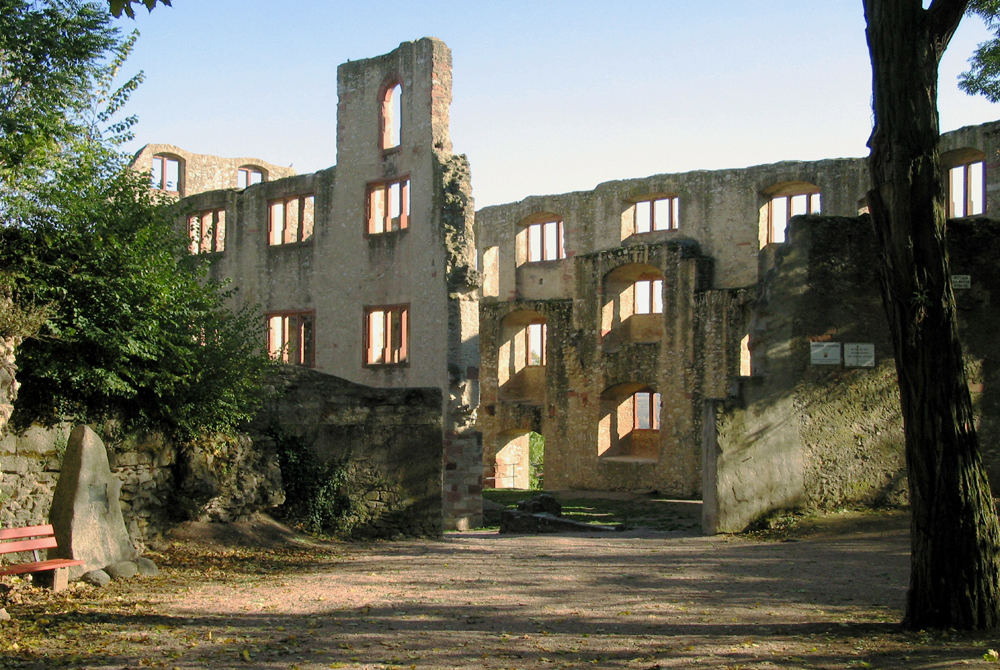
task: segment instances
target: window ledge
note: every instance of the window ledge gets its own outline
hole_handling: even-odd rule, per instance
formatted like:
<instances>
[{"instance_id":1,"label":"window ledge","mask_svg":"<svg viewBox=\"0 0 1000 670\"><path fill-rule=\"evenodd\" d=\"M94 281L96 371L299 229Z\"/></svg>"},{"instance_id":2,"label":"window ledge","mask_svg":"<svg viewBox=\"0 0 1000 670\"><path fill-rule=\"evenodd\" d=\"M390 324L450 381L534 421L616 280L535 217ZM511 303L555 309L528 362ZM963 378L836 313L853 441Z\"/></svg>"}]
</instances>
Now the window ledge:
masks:
<instances>
[{"instance_id":1,"label":"window ledge","mask_svg":"<svg viewBox=\"0 0 1000 670\"><path fill-rule=\"evenodd\" d=\"M563 257L565 258L556 259L533 261L525 261L517 267L537 267L554 266L568 259L568 257Z\"/></svg>"},{"instance_id":2,"label":"window ledge","mask_svg":"<svg viewBox=\"0 0 1000 670\"><path fill-rule=\"evenodd\" d=\"M365 237L370 241L374 241L388 238L405 233L409 230L409 226L396 230L375 233L365 232Z\"/></svg>"},{"instance_id":3,"label":"window ledge","mask_svg":"<svg viewBox=\"0 0 1000 670\"><path fill-rule=\"evenodd\" d=\"M282 249L302 247L311 245L313 241L312 237L308 238L308 239L296 242L292 242L277 244L267 244L267 249Z\"/></svg>"},{"instance_id":4,"label":"window ledge","mask_svg":"<svg viewBox=\"0 0 1000 670\"><path fill-rule=\"evenodd\" d=\"M649 457L627 456L600 456L599 459L602 462L627 463L646 464L653 464L657 463L657 459L647 458Z\"/></svg>"}]
</instances>

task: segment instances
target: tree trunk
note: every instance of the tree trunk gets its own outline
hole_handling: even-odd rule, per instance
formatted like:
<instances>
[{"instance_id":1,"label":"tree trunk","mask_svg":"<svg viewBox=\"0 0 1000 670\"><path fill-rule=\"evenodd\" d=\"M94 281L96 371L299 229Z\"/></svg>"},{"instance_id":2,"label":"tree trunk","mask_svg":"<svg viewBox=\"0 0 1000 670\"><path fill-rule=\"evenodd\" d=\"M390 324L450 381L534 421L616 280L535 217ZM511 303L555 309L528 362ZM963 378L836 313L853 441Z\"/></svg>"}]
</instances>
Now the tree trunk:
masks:
<instances>
[{"instance_id":1,"label":"tree trunk","mask_svg":"<svg viewBox=\"0 0 1000 670\"><path fill-rule=\"evenodd\" d=\"M933 628L988 629L1000 624L1000 571L997 518L978 448L957 326L945 234L945 195L938 151L937 75L939 59L966 9L967 0L937 0L924 11L921 0L864 0L868 42L872 61L875 126L869 142L872 187L868 204L881 251L883 300L891 331L901 398L911 509L911 573L904 625L912 629Z\"/></svg>"}]
</instances>

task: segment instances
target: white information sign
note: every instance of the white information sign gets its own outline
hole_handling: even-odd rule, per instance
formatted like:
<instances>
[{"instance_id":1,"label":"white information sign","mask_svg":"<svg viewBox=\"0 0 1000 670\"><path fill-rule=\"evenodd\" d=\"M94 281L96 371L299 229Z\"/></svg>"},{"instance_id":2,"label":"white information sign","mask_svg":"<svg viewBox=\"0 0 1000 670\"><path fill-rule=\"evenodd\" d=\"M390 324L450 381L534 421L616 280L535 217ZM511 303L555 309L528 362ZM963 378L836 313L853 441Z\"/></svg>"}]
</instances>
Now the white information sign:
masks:
<instances>
[{"instance_id":1,"label":"white information sign","mask_svg":"<svg viewBox=\"0 0 1000 670\"><path fill-rule=\"evenodd\" d=\"M839 365L841 362L841 344L838 342L810 342L810 363L814 365Z\"/></svg>"},{"instance_id":2,"label":"white information sign","mask_svg":"<svg viewBox=\"0 0 1000 670\"><path fill-rule=\"evenodd\" d=\"M953 289L971 289L971 275L957 274L952 276L952 281Z\"/></svg>"},{"instance_id":3,"label":"white information sign","mask_svg":"<svg viewBox=\"0 0 1000 670\"><path fill-rule=\"evenodd\" d=\"M843 347L844 365L850 367L874 367L875 363L875 345L872 343L845 343Z\"/></svg>"}]
</instances>

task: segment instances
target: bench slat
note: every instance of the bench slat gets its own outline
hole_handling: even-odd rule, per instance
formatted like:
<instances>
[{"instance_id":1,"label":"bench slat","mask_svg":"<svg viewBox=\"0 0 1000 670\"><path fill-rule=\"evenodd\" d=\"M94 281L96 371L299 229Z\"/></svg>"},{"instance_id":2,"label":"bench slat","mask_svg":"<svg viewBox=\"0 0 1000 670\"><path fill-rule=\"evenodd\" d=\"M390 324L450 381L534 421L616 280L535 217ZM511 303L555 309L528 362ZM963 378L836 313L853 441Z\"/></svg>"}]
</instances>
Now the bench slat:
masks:
<instances>
[{"instance_id":1,"label":"bench slat","mask_svg":"<svg viewBox=\"0 0 1000 670\"><path fill-rule=\"evenodd\" d=\"M0 542L0 554L4 554L17 552L34 551L42 549L48 549L57 547L57 542L55 537L46 537L8 542Z\"/></svg>"},{"instance_id":2,"label":"bench slat","mask_svg":"<svg viewBox=\"0 0 1000 670\"><path fill-rule=\"evenodd\" d=\"M18 528L0 528L0 540L8 540L40 536L50 536L54 534L53 526L50 524Z\"/></svg>"},{"instance_id":3,"label":"bench slat","mask_svg":"<svg viewBox=\"0 0 1000 670\"><path fill-rule=\"evenodd\" d=\"M84 561L72 559L50 559L45 561L0 567L0 575L12 575L38 572L79 565L83 565Z\"/></svg>"}]
</instances>

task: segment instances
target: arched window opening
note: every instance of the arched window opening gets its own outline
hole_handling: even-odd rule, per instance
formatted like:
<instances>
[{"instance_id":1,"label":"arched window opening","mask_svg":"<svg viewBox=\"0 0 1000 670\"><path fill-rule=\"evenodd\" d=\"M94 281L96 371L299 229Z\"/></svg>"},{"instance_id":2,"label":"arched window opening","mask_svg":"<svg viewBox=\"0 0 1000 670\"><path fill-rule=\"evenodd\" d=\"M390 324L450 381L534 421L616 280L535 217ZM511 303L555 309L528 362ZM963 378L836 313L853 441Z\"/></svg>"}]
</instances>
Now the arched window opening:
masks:
<instances>
[{"instance_id":1,"label":"arched window opening","mask_svg":"<svg viewBox=\"0 0 1000 670\"><path fill-rule=\"evenodd\" d=\"M498 359L498 381L501 399L539 403L543 401L545 396L545 367L547 363L547 328L544 316L536 312L528 310L520 310L507 315L501 322L501 341Z\"/></svg>"},{"instance_id":2,"label":"arched window opening","mask_svg":"<svg viewBox=\"0 0 1000 670\"><path fill-rule=\"evenodd\" d=\"M237 173L237 188L243 188L266 181L267 174L265 170L257 166L249 165L245 165L238 168Z\"/></svg>"},{"instance_id":3,"label":"arched window opening","mask_svg":"<svg viewBox=\"0 0 1000 670\"><path fill-rule=\"evenodd\" d=\"M402 85L398 82L386 88L381 104L381 149L386 150L396 148L401 144L402 134L402 108L403 92Z\"/></svg>"},{"instance_id":4,"label":"arched window opening","mask_svg":"<svg viewBox=\"0 0 1000 670\"><path fill-rule=\"evenodd\" d=\"M601 413L598 432L598 456L604 459L623 460L637 462L657 462L660 451L660 435L662 399L660 394L651 387L640 383L624 383L609 388L601 395Z\"/></svg>"},{"instance_id":5,"label":"arched window opening","mask_svg":"<svg viewBox=\"0 0 1000 670\"><path fill-rule=\"evenodd\" d=\"M601 324L602 346L605 351L613 351L628 343L647 343L658 342L662 339L664 331L664 283L662 274L654 266L643 264L629 264L615 269L605 276L602 288L602 307Z\"/></svg>"},{"instance_id":6,"label":"arched window opening","mask_svg":"<svg viewBox=\"0 0 1000 670\"><path fill-rule=\"evenodd\" d=\"M943 167L947 170L948 200L948 218L958 218L985 214L986 187L985 182L985 154L975 149L967 148L944 153L941 158Z\"/></svg>"},{"instance_id":7,"label":"arched window opening","mask_svg":"<svg viewBox=\"0 0 1000 670\"><path fill-rule=\"evenodd\" d=\"M158 154L153 156L151 164L151 187L158 190L180 194L183 176L182 161L179 157L165 154Z\"/></svg>"},{"instance_id":8,"label":"arched window opening","mask_svg":"<svg viewBox=\"0 0 1000 670\"><path fill-rule=\"evenodd\" d=\"M769 198L764 210L764 230L761 236L761 246L768 244L785 242L787 224L793 216L809 214L818 214L821 210L821 194L818 186L804 182L787 182L768 189L765 193Z\"/></svg>"}]
</instances>

